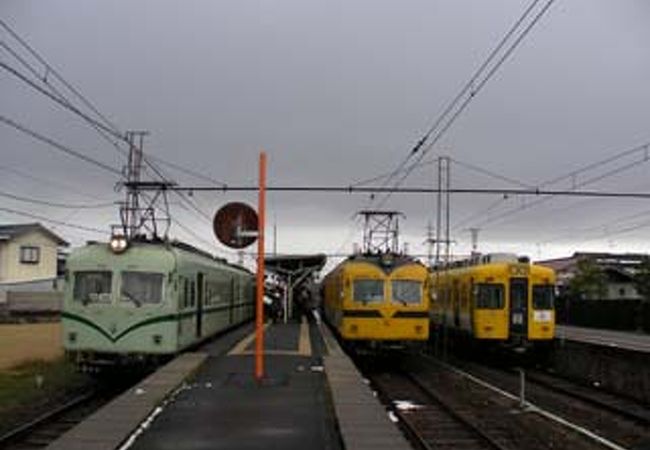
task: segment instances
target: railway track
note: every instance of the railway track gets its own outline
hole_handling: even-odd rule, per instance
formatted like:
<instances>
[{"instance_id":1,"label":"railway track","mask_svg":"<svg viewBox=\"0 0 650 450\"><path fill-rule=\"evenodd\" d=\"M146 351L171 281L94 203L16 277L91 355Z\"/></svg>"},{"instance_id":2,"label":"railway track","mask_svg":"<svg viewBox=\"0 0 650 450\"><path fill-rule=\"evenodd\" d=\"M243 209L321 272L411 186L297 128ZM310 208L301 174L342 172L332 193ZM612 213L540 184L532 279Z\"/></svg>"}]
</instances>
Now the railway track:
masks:
<instances>
[{"instance_id":1,"label":"railway track","mask_svg":"<svg viewBox=\"0 0 650 450\"><path fill-rule=\"evenodd\" d=\"M562 378L534 370L525 371L525 402L535 410L557 422L565 422L567 426L583 434L604 447L615 448L650 448L650 413L647 407L626 398L617 396L586 386L582 386ZM494 367L467 361L456 361L455 365L468 374L515 397L520 394L520 373L514 370ZM434 365L436 361L428 357L423 357L427 365Z\"/></svg>"},{"instance_id":2,"label":"railway track","mask_svg":"<svg viewBox=\"0 0 650 450\"><path fill-rule=\"evenodd\" d=\"M537 371L528 370L525 373L526 380L535 384L573 398L580 401L621 416L646 427L650 426L650 408L627 398L614 395L595 388L584 386L557 376Z\"/></svg>"},{"instance_id":3,"label":"railway track","mask_svg":"<svg viewBox=\"0 0 650 450\"><path fill-rule=\"evenodd\" d=\"M379 389L381 395L385 400L395 405L394 412L397 416L411 441L418 447L422 449L434 449L505 450L509 448L501 443L498 438L477 426L469 411L453 407L435 392L422 383L414 376L407 374L392 373L379 375L372 380L375 387ZM407 404L401 403L404 399L409 399Z\"/></svg>"},{"instance_id":4,"label":"railway track","mask_svg":"<svg viewBox=\"0 0 650 450\"><path fill-rule=\"evenodd\" d=\"M91 389L67 400L66 402L50 410L30 421L21 425L6 433L0 437L0 449L23 450L44 448L106 403L114 396L115 392L110 393L92 388Z\"/></svg>"},{"instance_id":5,"label":"railway track","mask_svg":"<svg viewBox=\"0 0 650 450\"><path fill-rule=\"evenodd\" d=\"M59 437L126 390L133 386L145 376L147 372L134 372L125 374L117 381L97 380L81 391L69 396L58 404L35 417L19 425L0 436L0 450L25 450L45 448Z\"/></svg>"}]
</instances>

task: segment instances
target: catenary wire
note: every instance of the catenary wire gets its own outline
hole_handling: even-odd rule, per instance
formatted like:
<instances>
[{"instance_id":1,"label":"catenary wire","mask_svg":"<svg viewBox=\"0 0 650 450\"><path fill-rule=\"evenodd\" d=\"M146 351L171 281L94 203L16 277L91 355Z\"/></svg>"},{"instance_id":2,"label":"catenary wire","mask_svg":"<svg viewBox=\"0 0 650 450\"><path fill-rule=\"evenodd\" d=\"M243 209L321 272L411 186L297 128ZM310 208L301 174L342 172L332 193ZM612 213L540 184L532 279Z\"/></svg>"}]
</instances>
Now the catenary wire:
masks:
<instances>
[{"instance_id":1,"label":"catenary wire","mask_svg":"<svg viewBox=\"0 0 650 450\"><path fill-rule=\"evenodd\" d=\"M476 81L506 44L540 0L533 0L518 19L505 34L497 45L465 84L458 94L452 99L425 133L417 142L404 159L398 165L396 169L385 175L386 179L384 185L388 184L404 167L408 162L421 148L463 97L472 87ZM352 185L356 185L360 183L352 183Z\"/></svg>"},{"instance_id":2,"label":"catenary wire","mask_svg":"<svg viewBox=\"0 0 650 450\"><path fill-rule=\"evenodd\" d=\"M48 137L36 132L17 122L5 116L0 115L0 122L12 127L21 132L41 142L45 143L54 148L71 156L75 157L104 170L122 176L121 172L110 166L102 162L92 158L82 153L61 144Z\"/></svg>"},{"instance_id":3,"label":"catenary wire","mask_svg":"<svg viewBox=\"0 0 650 450\"><path fill-rule=\"evenodd\" d=\"M481 81L476 86L472 88L469 94L449 120L439 129L432 140L428 141L424 148L416 158L416 163L419 163L430 150L439 142L446 132L452 125L469 104L483 88L529 33L549 9L555 0L549 0L534 17L531 21L515 39L513 43L507 48L505 52L492 67ZM400 186L412 172L413 168L406 170L403 174L393 186L395 188ZM392 194L389 191L377 207L382 207L388 200Z\"/></svg>"},{"instance_id":4,"label":"catenary wire","mask_svg":"<svg viewBox=\"0 0 650 450\"><path fill-rule=\"evenodd\" d=\"M48 92L15 68L0 60L0 67L4 69L43 95L80 117L91 126L110 144L123 156L127 156L127 151L119 147L118 141L130 145L130 143L116 125L110 121L84 96L61 76L57 72L57 78L61 82L84 102L104 123L94 119L73 105L62 93L49 83L41 78L36 70L13 50L2 41L2 46L34 75L37 79L45 84L52 92ZM223 183L196 171L165 160L157 156L155 160L170 167L204 180L221 184ZM50 71L55 72L48 63L38 56L39 61ZM148 166L152 157L144 155L143 159ZM34 50L21 40L20 41L32 51Z\"/></svg>"},{"instance_id":5,"label":"catenary wire","mask_svg":"<svg viewBox=\"0 0 650 450\"><path fill-rule=\"evenodd\" d=\"M47 206L55 208L70 209L74 209L78 210L83 209L98 209L115 206L115 202L108 202L100 204L75 204L61 203L45 200L36 199L29 197L21 196L0 190L0 196L22 202Z\"/></svg>"},{"instance_id":6,"label":"catenary wire","mask_svg":"<svg viewBox=\"0 0 650 450\"><path fill-rule=\"evenodd\" d=\"M61 226L92 232L97 233L104 235L106 232L97 228L76 224L70 223L31 213L27 212L4 207L0 207L0 211L12 214L26 217L39 220L46 222L55 224Z\"/></svg>"}]
</instances>

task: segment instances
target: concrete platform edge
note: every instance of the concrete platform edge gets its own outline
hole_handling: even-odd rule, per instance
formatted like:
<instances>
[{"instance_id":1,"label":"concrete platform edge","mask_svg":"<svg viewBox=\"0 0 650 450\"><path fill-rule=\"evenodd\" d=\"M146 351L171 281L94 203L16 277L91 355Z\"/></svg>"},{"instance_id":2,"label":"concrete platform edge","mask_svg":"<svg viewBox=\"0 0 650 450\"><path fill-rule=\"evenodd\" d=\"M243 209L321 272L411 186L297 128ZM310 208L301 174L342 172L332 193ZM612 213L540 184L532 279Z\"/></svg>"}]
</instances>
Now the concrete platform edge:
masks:
<instances>
[{"instance_id":1,"label":"concrete platform edge","mask_svg":"<svg viewBox=\"0 0 650 450\"><path fill-rule=\"evenodd\" d=\"M47 450L72 450L79 449L114 450L120 448L139 427L143 421L179 387L185 380L191 376L204 364L208 357L207 353L195 352L182 354L165 365L88 417L48 446Z\"/></svg>"},{"instance_id":2,"label":"concrete platform edge","mask_svg":"<svg viewBox=\"0 0 650 450\"><path fill-rule=\"evenodd\" d=\"M413 448L396 425L389 419L385 408L364 381L362 376L352 361L343 351L327 326L320 325L321 333L328 351L327 356L323 356L324 369L336 417L338 428L344 447L349 450L407 450Z\"/></svg>"}]
</instances>

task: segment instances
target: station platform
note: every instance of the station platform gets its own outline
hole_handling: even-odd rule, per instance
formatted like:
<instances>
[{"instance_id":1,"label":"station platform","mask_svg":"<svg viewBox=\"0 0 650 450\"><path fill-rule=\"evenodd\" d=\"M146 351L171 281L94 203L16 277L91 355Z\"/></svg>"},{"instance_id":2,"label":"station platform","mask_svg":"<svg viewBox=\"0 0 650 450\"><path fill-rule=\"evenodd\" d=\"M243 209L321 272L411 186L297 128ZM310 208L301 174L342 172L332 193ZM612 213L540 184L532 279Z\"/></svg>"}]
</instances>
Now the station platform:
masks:
<instances>
[{"instance_id":1,"label":"station platform","mask_svg":"<svg viewBox=\"0 0 650 450\"><path fill-rule=\"evenodd\" d=\"M407 449L411 447L347 355L341 349L327 328L317 323L309 323L303 319L300 323L270 324L265 325L265 377L259 384L254 378L254 332L251 325L239 330L236 337L217 340L202 347L192 361L201 361L198 367L193 366L184 383L169 387L169 395L152 407L148 416L130 424L130 432L125 434L124 420L120 429L113 430L119 435L101 443L87 439L91 426L86 426L86 442L74 441L80 434L71 429L71 439L61 438L57 448L128 449L141 450L164 449L361 449ZM110 427L105 423L98 429L110 434ZM137 387L124 394L128 399Z\"/></svg>"},{"instance_id":2,"label":"station platform","mask_svg":"<svg viewBox=\"0 0 650 450\"><path fill-rule=\"evenodd\" d=\"M567 340L608 347L611 348L617 348L644 353L650 353L650 334L618 331L572 326L556 325L556 338L560 340Z\"/></svg>"}]
</instances>

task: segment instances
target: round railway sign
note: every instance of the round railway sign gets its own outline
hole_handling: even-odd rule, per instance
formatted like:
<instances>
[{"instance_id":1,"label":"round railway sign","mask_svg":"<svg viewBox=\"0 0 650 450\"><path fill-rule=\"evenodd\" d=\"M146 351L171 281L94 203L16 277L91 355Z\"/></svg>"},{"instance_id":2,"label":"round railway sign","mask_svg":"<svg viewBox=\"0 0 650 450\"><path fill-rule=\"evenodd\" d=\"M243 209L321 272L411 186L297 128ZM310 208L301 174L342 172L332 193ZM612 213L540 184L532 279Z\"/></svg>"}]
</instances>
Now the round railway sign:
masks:
<instances>
[{"instance_id":1,"label":"round railway sign","mask_svg":"<svg viewBox=\"0 0 650 450\"><path fill-rule=\"evenodd\" d=\"M258 217L256 211L250 206L244 203L238 202L231 202L220 208L215 215L213 221L213 229L216 237L222 244L235 249L242 249L254 243L257 239L258 225Z\"/></svg>"}]
</instances>

